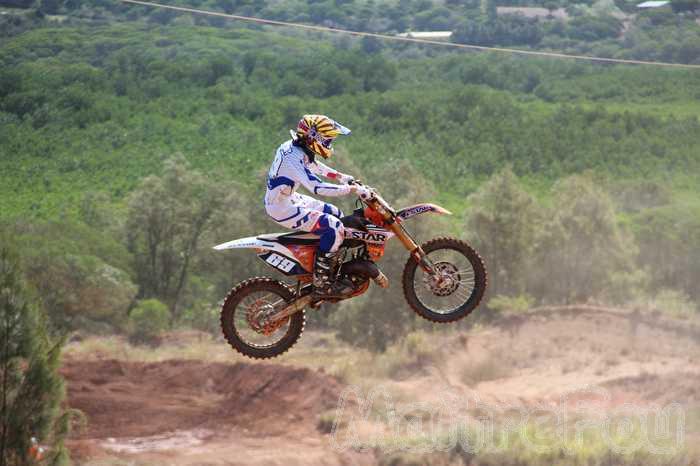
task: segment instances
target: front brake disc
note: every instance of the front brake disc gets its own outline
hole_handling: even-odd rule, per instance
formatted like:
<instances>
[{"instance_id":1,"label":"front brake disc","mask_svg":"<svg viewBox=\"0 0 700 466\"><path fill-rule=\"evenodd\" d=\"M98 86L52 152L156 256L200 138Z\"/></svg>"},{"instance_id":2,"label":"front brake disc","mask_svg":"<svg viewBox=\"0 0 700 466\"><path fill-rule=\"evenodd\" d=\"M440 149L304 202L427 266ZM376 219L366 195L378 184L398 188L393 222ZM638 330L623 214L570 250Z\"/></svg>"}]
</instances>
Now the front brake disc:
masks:
<instances>
[{"instance_id":1,"label":"front brake disc","mask_svg":"<svg viewBox=\"0 0 700 466\"><path fill-rule=\"evenodd\" d=\"M448 296L454 293L459 286L460 279L458 271L454 264L447 262L438 262L433 265L437 273L426 277L426 284L432 293L438 296Z\"/></svg>"}]
</instances>

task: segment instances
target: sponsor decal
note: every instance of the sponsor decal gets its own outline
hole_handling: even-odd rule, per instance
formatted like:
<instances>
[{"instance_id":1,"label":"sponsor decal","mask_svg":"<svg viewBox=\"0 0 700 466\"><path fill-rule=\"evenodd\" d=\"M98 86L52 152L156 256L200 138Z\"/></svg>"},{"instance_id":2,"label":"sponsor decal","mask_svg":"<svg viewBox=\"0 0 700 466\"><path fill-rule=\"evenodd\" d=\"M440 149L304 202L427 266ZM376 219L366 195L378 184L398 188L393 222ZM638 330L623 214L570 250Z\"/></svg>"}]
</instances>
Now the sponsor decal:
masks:
<instances>
[{"instance_id":1,"label":"sponsor decal","mask_svg":"<svg viewBox=\"0 0 700 466\"><path fill-rule=\"evenodd\" d=\"M359 239L364 241L371 242L384 243L387 239L387 234L377 231L370 231L366 232L359 230L349 230L349 236L345 236L354 239Z\"/></svg>"},{"instance_id":2,"label":"sponsor decal","mask_svg":"<svg viewBox=\"0 0 700 466\"><path fill-rule=\"evenodd\" d=\"M259 247L259 243L253 242L246 242L242 243L236 243L236 247L246 248L247 247Z\"/></svg>"},{"instance_id":3,"label":"sponsor decal","mask_svg":"<svg viewBox=\"0 0 700 466\"><path fill-rule=\"evenodd\" d=\"M402 219L406 219L421 213L434 210L432 206L428 205L417 205L419 206L412 207L400 212L399 215Z\"/></svg>"}]
</instances>

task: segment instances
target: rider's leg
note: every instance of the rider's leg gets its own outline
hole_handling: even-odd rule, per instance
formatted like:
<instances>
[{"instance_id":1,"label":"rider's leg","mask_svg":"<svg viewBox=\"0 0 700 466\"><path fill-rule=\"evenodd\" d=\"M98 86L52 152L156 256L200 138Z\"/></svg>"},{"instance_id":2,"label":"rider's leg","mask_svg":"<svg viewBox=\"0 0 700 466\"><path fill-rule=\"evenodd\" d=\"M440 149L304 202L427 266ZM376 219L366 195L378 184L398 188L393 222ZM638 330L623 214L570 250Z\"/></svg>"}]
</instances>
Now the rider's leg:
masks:
<instances>
[{"instance_id":1,"label":"rider's leg","mask_svg":"<svg viewBox=\"0 0 700 466\"><path fill-rule=\"evenodd\" d=\"M287 228L314 233L320 237L320 242L315 261L313 282L316 294L324 296L339 295L346 293L349 287L345 284L335 282L333 274L338 249L344 238L344 228L339 218L343 213L336 206L296 193L293 202L285 206L270 206L275 208L268 208L268 214L281 225Z\"/></svg>"},{"instance_id":2,"label":"rider's leg","mask_svg":"<svg viewBox=\"0 0 700 466\"><path fill-rule=\"evenodd\" d=\"M339 218L318 210L312 210L301 206L299 215L285 222L277 222L288 228L310 232L319 236L320 240L314 266L313 279L314 293L320 296L339 296L352 290L347 284L335 282L334 273L337 258L337 252L344 239L344 227Z\"/></svg>"},{"instance_id":3,"label":"rider's leg","mask_svg":"<svg viewBox=\"0 0 700 466\"><path fill-rule=\"evenodd\" d=\"M296 200L297 204L305 207L309 209L318 211L341 219L344 215L341 209L334 205L314 198L303 194L297 193L296 196Z\"/></svg>"},{"instance_id":4,"label":"rider's leg","mask_svg":"<svg viewBox=\"0 0 700 466\"><path fill-rule=\"evenodd\" d=\"M311 232L320 235L320 241L316 256L314 267L313 278L314 293L319 297L340 296L347 294L353 290L348 284L335 280L334 273L337 260L337 251L344 238L344 229L342 224L338 218L327 214L324 214L319 217L318 221Z\"/></svg>"}]
</instances>

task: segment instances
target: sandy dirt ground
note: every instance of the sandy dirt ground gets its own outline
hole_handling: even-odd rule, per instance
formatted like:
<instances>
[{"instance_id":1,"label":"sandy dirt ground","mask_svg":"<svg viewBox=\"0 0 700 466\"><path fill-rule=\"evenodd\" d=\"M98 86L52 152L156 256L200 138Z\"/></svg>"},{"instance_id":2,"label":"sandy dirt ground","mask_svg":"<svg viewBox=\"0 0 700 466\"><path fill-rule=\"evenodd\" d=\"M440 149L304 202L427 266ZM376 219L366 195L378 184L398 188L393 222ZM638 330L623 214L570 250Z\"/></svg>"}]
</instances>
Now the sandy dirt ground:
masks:
<instances>
[{"instance_id":1,"label":"sandy dirt ground","mask_svg":"<svg viewBox=\"0 0 700 466\"><path fill-rule=\"evenodd\" d=\"M67 356L62 371L67 380L69 406L83 410L89 421L87 428L73 436L69 444L76 463L88 465L377 465L377 451L335 451L327 427L319 427L322 414L334 411L347 386L334 377L317 370L281 363L212 363L200 360L171 360L149 363L103 359L80 360ZM451 335L434 334L445 341L429 360L411 367L394 378L367 381L363 389L379 383L391 393L397 403L428 407L443 404L447 393L464 403L477 399L486 405L522 407L572 405L595 392L597 406L606 411L628 404L640 407L661 407L675 402L692 413L700 410L700 337L684 321L658 321L584 310L575 312L542 314L501 321L500 325ZM700 443L700 436L690 428L685 442ZM364 423L368 433L381 421Z\"/></svg>"},{"instance_id":2,"label":"sandy dirt ground","mask_svg":"<svg viewBox=\"0 0 700 466\"><path fill-rule=\"evenodd\" d=\"M114 360L86 361L66 360L62 372L68 381L69 405L87 414L88 427L71 441L73 456L80 462L95 464L122 457L129 464L223 465L366 464L369 458L354 458L351 453L329 457L328 447L316 427L321 413L335 407L342 387L334 378L308 369L271 364L228 364L181 360L152 363L139 363ZM299 457L299 450L304 451L304 458Z\"/></svg>"}]
</instances>

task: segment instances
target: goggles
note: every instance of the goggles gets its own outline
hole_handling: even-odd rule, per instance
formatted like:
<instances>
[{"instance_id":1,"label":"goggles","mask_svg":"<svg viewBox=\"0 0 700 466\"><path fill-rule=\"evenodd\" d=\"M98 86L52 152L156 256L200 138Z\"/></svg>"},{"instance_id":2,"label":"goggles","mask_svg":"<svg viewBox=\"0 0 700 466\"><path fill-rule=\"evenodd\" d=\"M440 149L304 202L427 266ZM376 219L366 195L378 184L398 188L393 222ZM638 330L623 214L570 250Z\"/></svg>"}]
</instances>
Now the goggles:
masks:
<instances>
[{"instance_id":1,"label":"goggles","mask_svg":"<svg viewBox=\"0 0 700 466\"><path fill-rule=\"evenodd\" d=\"M319 133L314 129L312 129L309 135L310 138L316 141L324 147L324 148L331 149L333 141L335 140L335 137L331 137L325 138ZM334 127L339 133L344 135L348 135L352 132L347 128L334 121L333 120Z\"/></svg>"}]
</instances>

